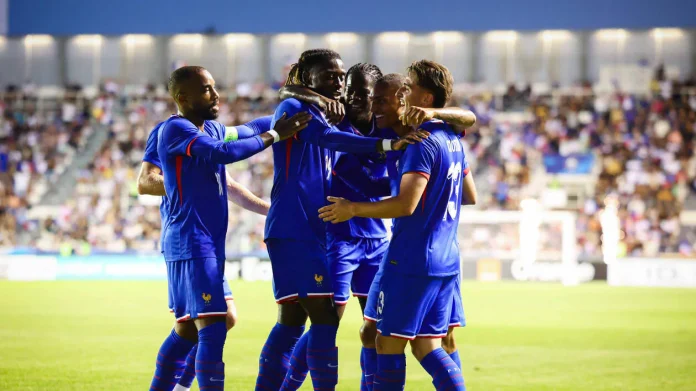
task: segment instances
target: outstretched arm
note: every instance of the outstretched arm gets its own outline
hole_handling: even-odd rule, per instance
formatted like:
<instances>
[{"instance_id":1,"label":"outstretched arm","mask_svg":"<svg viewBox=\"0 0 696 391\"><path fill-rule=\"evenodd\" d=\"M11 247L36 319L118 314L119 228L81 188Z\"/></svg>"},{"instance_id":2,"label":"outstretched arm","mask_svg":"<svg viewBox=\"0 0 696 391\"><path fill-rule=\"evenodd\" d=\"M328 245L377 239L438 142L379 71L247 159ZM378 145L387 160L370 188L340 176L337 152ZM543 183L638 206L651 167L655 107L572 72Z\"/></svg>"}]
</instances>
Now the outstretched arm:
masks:
<instances>
[{"instance_id":1,"label":"outstretched arm","mask_svg":"<svg viewBox=\"0 0 696 391\"><path fill-rule=\"evenodd\" d=\"M266 216L268 213L270 205L267 201L263 200L255 195L248 189L233 179L228 171L226 174L227 192L229 200L235 204L247 210Z\"/></svg>"},{"instance_id":2,"label":"outstretched arm","mask_svg":"<svg viewBox=\"0 0 696 391\"><path fill-rule=\"evenodd\" d=\"M476 120L474 113L468 110L457 107L433 108L424 108L413 106L407 108L402 116L402 120L406 125L417 126L427 121L434 119L439 119L449 124L459 133L463 133L469 128L475 124Z\"/></svg>"},{"instance_id":3,"label":"outstretched arm","mask_svg":"<svg viewBox=\"0 0 696 391\"><path fill-rule=\"evenodd\" d=\"M428 178L421 173L413 172L408 172L403 175L401 181L399 195L382 201L374 202L362 202L354 203L342 198L332 197L328 197L328 200L333 203L319 209L319 217L326 222L337 223L349 220L354 217L379 218L395 218L412 215L415 210L428 183Z\"/></svg>"}]
</instances>

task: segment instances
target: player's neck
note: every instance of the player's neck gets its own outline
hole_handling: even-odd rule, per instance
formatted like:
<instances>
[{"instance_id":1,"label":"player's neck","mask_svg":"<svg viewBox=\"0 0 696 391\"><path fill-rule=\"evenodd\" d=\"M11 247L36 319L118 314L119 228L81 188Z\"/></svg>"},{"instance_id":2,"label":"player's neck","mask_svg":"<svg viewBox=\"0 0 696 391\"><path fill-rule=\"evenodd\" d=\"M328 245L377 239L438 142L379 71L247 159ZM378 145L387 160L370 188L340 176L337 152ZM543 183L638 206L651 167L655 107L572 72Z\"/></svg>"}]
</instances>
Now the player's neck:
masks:
<instances>
[{"instance_id":1,"label":"player's neck","mask_svg":"<svg viewBox=\"0 0 696 391\"><path fill-rule=\"evenodd\" d=\"M194 115L190 115L180 114L180 115L188 120L198 128L199 128L199 130L203 131L205 122L205 120L199 117Z\"/></svg>"},{"instance_id":2,"label":"player's neck","mask_svg":"<svg viewBox=\"0 0 696 391\"><path fill-rule=\"evenodd\" d=\"M410 132L414 130L411 126L404 125L399 122L395 125L392 128L396 134L400 137L402 137L406 135Z\"/></svg>"},{"instance_id":3,"label":"player's neck","mask_svg":"<svg viewBox=\"0 0 696 391\"><path fill-rule=\"evenodd\" d=\"M349 120L352 126L354 127L364 135L370 133L372 129L372 112L367 115L349 116Z\"/></svg>"}]
</instances>

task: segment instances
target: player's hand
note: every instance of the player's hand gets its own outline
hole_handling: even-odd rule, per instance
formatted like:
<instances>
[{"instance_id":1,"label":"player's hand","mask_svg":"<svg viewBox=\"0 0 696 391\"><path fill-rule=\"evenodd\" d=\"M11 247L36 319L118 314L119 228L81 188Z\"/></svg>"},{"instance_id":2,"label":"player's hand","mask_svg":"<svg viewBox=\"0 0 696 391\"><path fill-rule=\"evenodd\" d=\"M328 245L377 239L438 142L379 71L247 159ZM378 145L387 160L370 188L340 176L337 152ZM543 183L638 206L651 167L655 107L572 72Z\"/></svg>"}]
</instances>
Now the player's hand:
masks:
<instances>
[{"instance_id":1,"label":"player's hand","mask_svg":"<svg viewBox=\"0 0 696 391\"><path fill-rule=\"evenodd\" d=\"M319 217L325 222L330 222L334 224L346 221L354 217L355 216L353 203L343 198L328 196L327 200L333 203L319 209Z\"/></svg>"},{"instance_id":2,"label":"player's hand","mask_svg":"<svg viewBox=\"0 0 696 391\"><path fill-rule=\"evenodd\" d=\"M327 118L328 122L332 125L336 125L340 123L343 119L345 115L345 107L340 101L327 99L325 103L325 107L323 110Z\"/></svg>"},{"instance_id":3,"label":"player's hand","mask_svg":"<svg viewBox=\"0 0 696 391\"><path fill-rule=\"evenodd\" d=\"M432 120L435 116L434 110L415 106L407 106L403 111L400 116L403 125L412 126L418 126L425 122Z\"/></svg>"},{"instance_id":4,"label":"player's hand","mask_svg":"<svg viewBox=\"0 0 696 391\"><path fill-rule=\"evenodd\" d=\"M300 112L289 118L286 118L287 114L284 112L282 117L276 121L274 129L279 135L281 140L284 140L294 135L298 132L303 129L308 125L312 118L311 114L304 112Z\"/></svg>"},{"instance_id":5,"label":"player's hand","mask_svg":"<svg viewBox=\"0 0 696 391\"><path fill-rule=\"evenodd\" d=\"M403 150L410 144L414 144L422 142L430 136L430 133L426 131L421 129L416 130L411 132L399 139L394 141L392 145L392 150Z\"/></svg>"}]
</instances>

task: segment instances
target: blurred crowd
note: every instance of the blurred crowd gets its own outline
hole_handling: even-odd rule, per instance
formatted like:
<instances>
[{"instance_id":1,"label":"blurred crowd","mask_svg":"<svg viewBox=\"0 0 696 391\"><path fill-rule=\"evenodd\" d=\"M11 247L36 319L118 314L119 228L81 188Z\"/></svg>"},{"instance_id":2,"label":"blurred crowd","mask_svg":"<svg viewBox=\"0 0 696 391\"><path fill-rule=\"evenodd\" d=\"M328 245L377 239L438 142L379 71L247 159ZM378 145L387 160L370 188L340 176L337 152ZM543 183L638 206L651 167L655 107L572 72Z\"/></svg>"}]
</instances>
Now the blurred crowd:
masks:
<instances>
[{"instance_id":1,"label":"blurred crowd","mask_svg":"<svg viewBox=\"0 0 696 391\"><path fill-rule=\"evenodd\" d=\"M696 160L693 152L696 121L696 93L683 93L685 87L656 79L652 97L639 97L618 93L594 94L589 86L578 86L572 93L535 95L531 90L510 88L503 95L481 94L458 94L451 103L474 110L479 120L463 141L480 191L480 210L519 210L522 199L532 197L543 199L542 193L560 186L552 174L542 188L535 188L534 177L544 171L544 157L593 155L591 191L585 192L580 203L567 208L578 212L577 226L578 246L581 256L601 256L601 228L598 215L608 197L619 199L623 254L648 256L666 252L693 254L692 243L682 234L679 215L687 198L696 188ZM126 93L110 83L89 100L69 94L38 114L36 100L25 94L5 94L0 106L3 112L0 133L0 246L15 245L18 231L27 231L30 245L43 250L82 254L98 251L156 251L160 235L159 198L137 195L136 180L149 130L176 110L162 90L151 86ZM49 218L27 218L29 205L39 205L43 192L55 185L57 176L80 150L91 133L90 127L109 133L89 165L79 172L73 195ZM271 114L277 102L276 93L262 86L241 86L223 93L219 121L226 124L241 124L259 116ZM228 252L243 253L264 250L263 237L264 218L233 206L230 213ZM270 198L273 170L270 149L245 161L227 166L234 178L262 198ZM498 228L471 227L473 243L496 243L496 248L513 251L519 244L519 228L500 224ZM561 225L549 224L541 228L541 250L560 249ZM521 114L514 118L502 116L501 112Z\"/></svg>"}]
</instances>

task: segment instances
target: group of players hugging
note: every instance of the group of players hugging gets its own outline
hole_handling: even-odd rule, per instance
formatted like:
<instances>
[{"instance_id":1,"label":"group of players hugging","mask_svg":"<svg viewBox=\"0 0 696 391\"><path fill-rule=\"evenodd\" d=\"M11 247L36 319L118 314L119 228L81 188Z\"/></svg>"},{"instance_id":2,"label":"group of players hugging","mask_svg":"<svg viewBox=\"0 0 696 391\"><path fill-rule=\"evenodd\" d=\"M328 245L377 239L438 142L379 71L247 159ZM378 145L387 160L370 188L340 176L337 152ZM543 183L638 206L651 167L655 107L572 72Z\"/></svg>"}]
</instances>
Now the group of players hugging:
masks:
<instances>
[{"instance_id":1,"label":"group of players hugging","mask_svg":"<svg viewBox=\"0 0 696 391\"><path fill-rule=\"evenodd\" d=\"M472 111L446 106L452 93L453 79L447 67L427 59L412 63L404 74L383 74L376 65L359 63L346 70L339 54L327 49L306 50L291 69L274 115L229 128L217 122L219 98L212 75L202 67L186 66L172 72L167 86L179 112L157 125L149 135L138 183L139 193L161 196L162 248L167 267L170 310L175 314L175 326L159 350L150 390L188 390L196 377L201 390L224 390L225 375L223 353L227 332L236 322L236 309L224 272L229 200L245 208L267 216L264 237L272 265L274 294L279 313L260 354L256 391L298 390L309 372L314 390L335 390L338 382L337 330L351 293L358 298L365 319L360 330L362 379L360 390L404 390L406 378L406 346L409 342L414 356L432 377L436 390L465 390L453 329L465 323L460 290L460 262L457 235L460 206L476 203L476 192L460 139L476 120ZM273 151L274 175L270 204L257 197L229 176L224 165L247 158L271 146ZM390 240L384 221L392 221Z\"/></svg>"}]
</instances>

